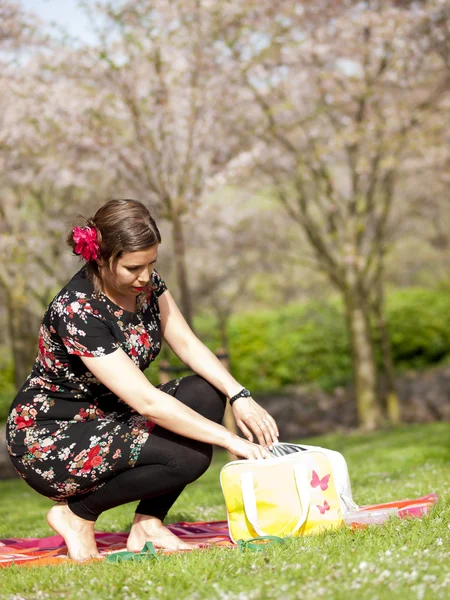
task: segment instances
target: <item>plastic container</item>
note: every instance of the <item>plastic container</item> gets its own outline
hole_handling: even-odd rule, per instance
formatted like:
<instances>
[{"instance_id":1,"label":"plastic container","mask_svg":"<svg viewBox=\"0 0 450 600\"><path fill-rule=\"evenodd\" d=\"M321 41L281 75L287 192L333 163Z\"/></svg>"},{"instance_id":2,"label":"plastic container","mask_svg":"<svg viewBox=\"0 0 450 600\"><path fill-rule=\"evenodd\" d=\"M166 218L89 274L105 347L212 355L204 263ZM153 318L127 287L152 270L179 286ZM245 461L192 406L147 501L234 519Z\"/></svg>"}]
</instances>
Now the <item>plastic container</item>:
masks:
<instances>
[{"instance_id":1,"label":"plastic container","mask_svg":"<svg viewBox=\"0 0 450 600\"><path fill-rule=\"evenodd\" d=\"M387 508L370 510L352 511L344 514L343 519L346 524L364 525L373 524L381 524L383 523L393 516L398 517L399 512L397 507L393 507L391 508Z\"/></svg>"}]
</instances>

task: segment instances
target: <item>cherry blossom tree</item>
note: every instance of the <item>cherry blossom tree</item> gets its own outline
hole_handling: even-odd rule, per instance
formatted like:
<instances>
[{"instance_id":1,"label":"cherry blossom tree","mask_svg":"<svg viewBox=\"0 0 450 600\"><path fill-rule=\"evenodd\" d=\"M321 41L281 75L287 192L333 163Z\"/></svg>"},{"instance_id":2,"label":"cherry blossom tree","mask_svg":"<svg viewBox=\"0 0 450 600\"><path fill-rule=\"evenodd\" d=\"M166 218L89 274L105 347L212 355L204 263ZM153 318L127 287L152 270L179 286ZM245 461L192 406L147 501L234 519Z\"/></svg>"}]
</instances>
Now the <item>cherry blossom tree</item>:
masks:
<instances>
[{"instance_id":1,"label":"cherry blossom tree","mask_svg":"<svg viewBox=\"0 0 450 600\"><path fill-rule=\"evenodd\" d=\"M273 303L282 302L289 296L294 285L296 300L300 297L302 285L299 277L294 281L286 281L287 264L292 259L294 242L290 235L291 224L280 208L269 203L263 208L260 199L254 196L251 189L239 188L225 188L191 214L186 223L189 233L195 241L195 249L190 251L191 276L193 297L199 310L214 315L220 334L222 347L228 349L228 337L227 330L230 317L241 310L249 310L261 305L258 298L260 287L264 287L263 306L267 306L267 298ZM296 238L295 246L299 245Z\"/></svg>"},{"instance_id":2,"label":"cherry blossom tree","mask_svg":"<svg viewBox=\"0 0 450 600\"><path fill-rule=\"evenodd\" d=\"M77 148L69 154L64 152L69 124L76 122L77 100L74 90L64 81L51 76L45 65L56 49L40 29L42 24L30 14L23 12L18 4L2 3L0 9L1 23L6 26L0 32L1 67L0 76L0 181L2 188L0 207L0 247L3 259L0 264L0 288L4 301L6 330L13 360L15 385L20 388L26 378L36 353L39 322L46 307L59 284L66 281L73 262L63 242L69 221L77 210L81 212L87 195L83 192L81 174L73 165L84 166L76 155Z\"/></svg>"},{"instance_id":3,"label":"cherry blossom tree","mask_svg":"<svg viewBox=\"0 0 450 600\"><path fill-rule=\"evenodd\" d=\"M392 218L397 186L408 160L424 158L425 150L418 152L417 143L433 125L433 111L443 109L450 86L448 63L448 4L437 1L415 3L320 2L320 16L316 7L283 3L276 5L264 4L242 16L237 27L245 34L228 39L243 81L252 95L252 104L246 122L238 123L248 136L260 142L260 152L254 154L254 166L274 185L274 193L309 241L318 265L342 295L346 309L349 335L351 341L359 418L364 427L371 430L382 422L383 412L377 397L377 375L370 321L373 314L379 324L387 370L392 373L387 332L383 317L383 273L386 254L389 250L396 225ZM388 408L391 420L399 419L395 394L390 394Z\"/></svg>"},{"instance_id":4,"label":"cherry blossom tree","mask_svg":"<svg viewBox=\"0 0 450 600\"><path fill-rule=\"evenodd\" d=\"M62 44L39 33L40 24L11 1L0 4L0 178L3 192L0 207L0 246L5 259L0 266L0 289L6 301L11 340L18 369L26 369L34 349L33 335L43 308L74 265L60 241L75 212L89 215L108 197L134 197L145 200L171 233L176 277L182 310L190 322L193 311L191 296L214 309L223 326L244 290L251 296L255 273L270 272L276 252L293 253L326 276L344 300L353 355L360 422L369 429L381 422L383 410L377 399L372 325L379 328L386 371L394 392L393 371L383 307L387 259L394 244L408 232L442 245L447 238L444 224L445 206L440 199L448 188L445 170L448 165L449 5L443 1L368 3L333 0L306 3L255 1L172 0L165 2L106 0L85 4L97 28L98 44ZM236 180L273 195L284 210L298 231L294 245L280 238L265 247L258 235L258 226L267 227L280 216L262 215L243 208L237 213L222 195L217 210L205 208L205 197ZM395 395L389 395L389 418L397 419ZM187 263L196 269L188 274Z\"/></svg>"},{"instance_id":5,"label":"cherry blossom tree","mask_svg":"<svg viewBox=\"0 0 450 600\"><path fill-rule=\"evenodd\" d=\"M67 76L72 78L85 91L85 99L78 120L83 139L106 169L115 175L117 193L137 197L147 202L160 217L170 221L180 303L185 317L191 324L193 311L186 266L186 241L183 223L184 216L199 203L215 176L246 149L241 139L231 133L230 123L238 97L229 84L231 63L222 61L216 43L222 27L221 13L222 5L198 0L179 0L157 4L145 0L138 2L98 2L92 20L98 23L99 46L91 47L61 62Z\"/></svg>"},{"instance_id":6,"label":"cherry blossom tree","mask_svg":"<svg viewBox=\"0 0 450 600\"><path fill-rule=\"evenodd\" d=\"M28 368L31 360L27 332L36 328L33 312L24 301L26 281L24 272L27 267L29 257L24 249L24 233L17 223L15 206L17 198L14 179L17 183L18 166L18 151L15 141L21 129L15 97L15 92L18 81L17 69L22 51L37 44L36 23L32 17L23 11L18 4L11 2L1 2L0 7L0 179L2 185L2 195L0 205L0 246L2 253L2 260L0 264L0 291L3 297L6 315L7 333L11 346L14 365L16 386L22 385L25 377L20 365L25 364L24 369Z\"/></svg>"}]
</instances>

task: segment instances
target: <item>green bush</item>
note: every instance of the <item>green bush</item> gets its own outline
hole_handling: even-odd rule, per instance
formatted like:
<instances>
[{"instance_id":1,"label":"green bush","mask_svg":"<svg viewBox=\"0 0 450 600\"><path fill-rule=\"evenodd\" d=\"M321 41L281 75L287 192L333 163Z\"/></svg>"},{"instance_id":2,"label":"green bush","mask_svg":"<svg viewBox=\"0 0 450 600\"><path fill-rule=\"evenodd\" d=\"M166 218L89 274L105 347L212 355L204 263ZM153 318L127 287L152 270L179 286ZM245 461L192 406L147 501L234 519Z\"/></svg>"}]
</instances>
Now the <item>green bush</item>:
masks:
<instances>
[{"instance_id":1,"label":"green bush","mask_svg":"<svg viewBox=\"0 0 450 600\"><path fill-rule=\"evenodd\" d=\"M352 362L342 303L338 300L319 302L314 300L299 304L281 307L277 310L236 315L230 319L229 330L230 350L232 371L236 379L256 391L267 391L281 388L286 385L313 383L326 390L350 382L352 375ZM386 315L391 338L394 363L399 372L409 369L422 369L450 359L450 296L446 290L432 290L416 288L393 290L387 297ZM201 320L202 326L197 328L199 335L212 350L218 346L213 320ZM374 322L374 336L378 336ZM380 351L376 354L380 363Z\"/></svg>"},{"instance_id":2,"label":"green bush","mask_svg":"<svg viewBox=\"0 0 450 600\"><path fill-rule=\"evenodd\" d=\"M231 370L236 379L254 391L276 390L288 385L313 383L326 390L350 382L352 374L352 363L343 310L341 301L320 302L315 300L293 305L283 306L276 310L255 312L236 315L230 319L228 330ZM450 359L450 296L446 290L433 290L411 288L392 291L387 296L386 312L392 345L393 359L398 371L409 369L422 369ZM11 360L3 359L0 368L0 420L4 419L14 394ZM196 319L195 326L198 336L214 352L222 345L216 321L212 316L204 315ZM158 365L161 358L169 359L172 366L181 366L181 362L165 347L161 355L145 373L153 384L159 383ZM380 351L377 355L380 362Z\"/></svg>"},{"instance_id":3,"label":"green bush","mask_svg":"<svg viewBox=\"0 0 450 600\"><path fill-rule=\"evenodd\" d=\"M410 288L403 290L396 290L387 295L387 317L394 361L398 369L420 369L441 362L450 356L450 294L444 290L432 290L417 288Z\"/></svg>"},{"instance_id":4,"label":"green bush","mask_svg":"<svg viewBox=\"0 0 450 600\"><path fill-rule=\"evenodd\" d=\"M233 373L239 381L244 382L253 390L260 391L279 388L291 384L315 382L327 389L348 381L351 376L351 361L342 312L336 303L309 302L304 304L284 307L277 311L236 316L231 320L229 334Z\"/></svg>"},{"instance_id":5,"label":"green bush","mask_svg":"<svg viewBox=\"0 0 450 600\"><path fill-rule=\"evenodd\" d=\"M0 422L4 421L8 415L9 408L16 393L14 382L13 363L10 355L6 347L1 347L0 350Z\"/></svg>"}]
</instances>

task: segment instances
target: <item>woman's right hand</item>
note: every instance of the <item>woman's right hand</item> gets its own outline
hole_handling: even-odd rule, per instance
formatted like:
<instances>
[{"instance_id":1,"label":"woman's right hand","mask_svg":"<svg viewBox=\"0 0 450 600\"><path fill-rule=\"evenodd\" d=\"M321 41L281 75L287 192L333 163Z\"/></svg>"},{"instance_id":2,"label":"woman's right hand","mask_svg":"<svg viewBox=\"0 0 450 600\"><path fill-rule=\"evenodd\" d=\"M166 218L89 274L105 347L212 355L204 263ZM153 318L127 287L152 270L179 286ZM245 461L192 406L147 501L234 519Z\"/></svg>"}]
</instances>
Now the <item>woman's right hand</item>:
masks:
<instances>
[{"instance_id":1,"label":"woman's right hand","mask_svg":"<svg viewBox=\"0 0 450 600\"><path fill-rule=\"evenodd\" d=\"M238 436L230 432L230 434L225 447L230 453L238 457L242 458L255 460L262 459L271 458L272 456L266 448L258 444L253 443L241 438Z\"/></svg>"}]
</instances>

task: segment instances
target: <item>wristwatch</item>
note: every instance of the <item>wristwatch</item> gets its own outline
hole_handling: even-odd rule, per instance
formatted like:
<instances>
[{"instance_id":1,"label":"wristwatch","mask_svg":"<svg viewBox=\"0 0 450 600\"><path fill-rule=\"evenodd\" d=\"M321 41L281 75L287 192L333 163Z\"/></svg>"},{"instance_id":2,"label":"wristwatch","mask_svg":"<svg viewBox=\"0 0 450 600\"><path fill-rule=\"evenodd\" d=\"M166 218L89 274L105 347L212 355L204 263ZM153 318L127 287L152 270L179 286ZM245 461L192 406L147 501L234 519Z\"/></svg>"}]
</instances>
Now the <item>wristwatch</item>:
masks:
<instances>
[{"instance_id":1,"label":"wristwatch","mask_svg":"<svg viewBox=\"0 0 450 600\"><path fill-rule=\"evenodd\" d=\"M251 393L248 389L244 388L241 391L232 397L230 399L230 406L238 399L244 397L250 397L251 395Z\"/></svg>"}]
</instances>

